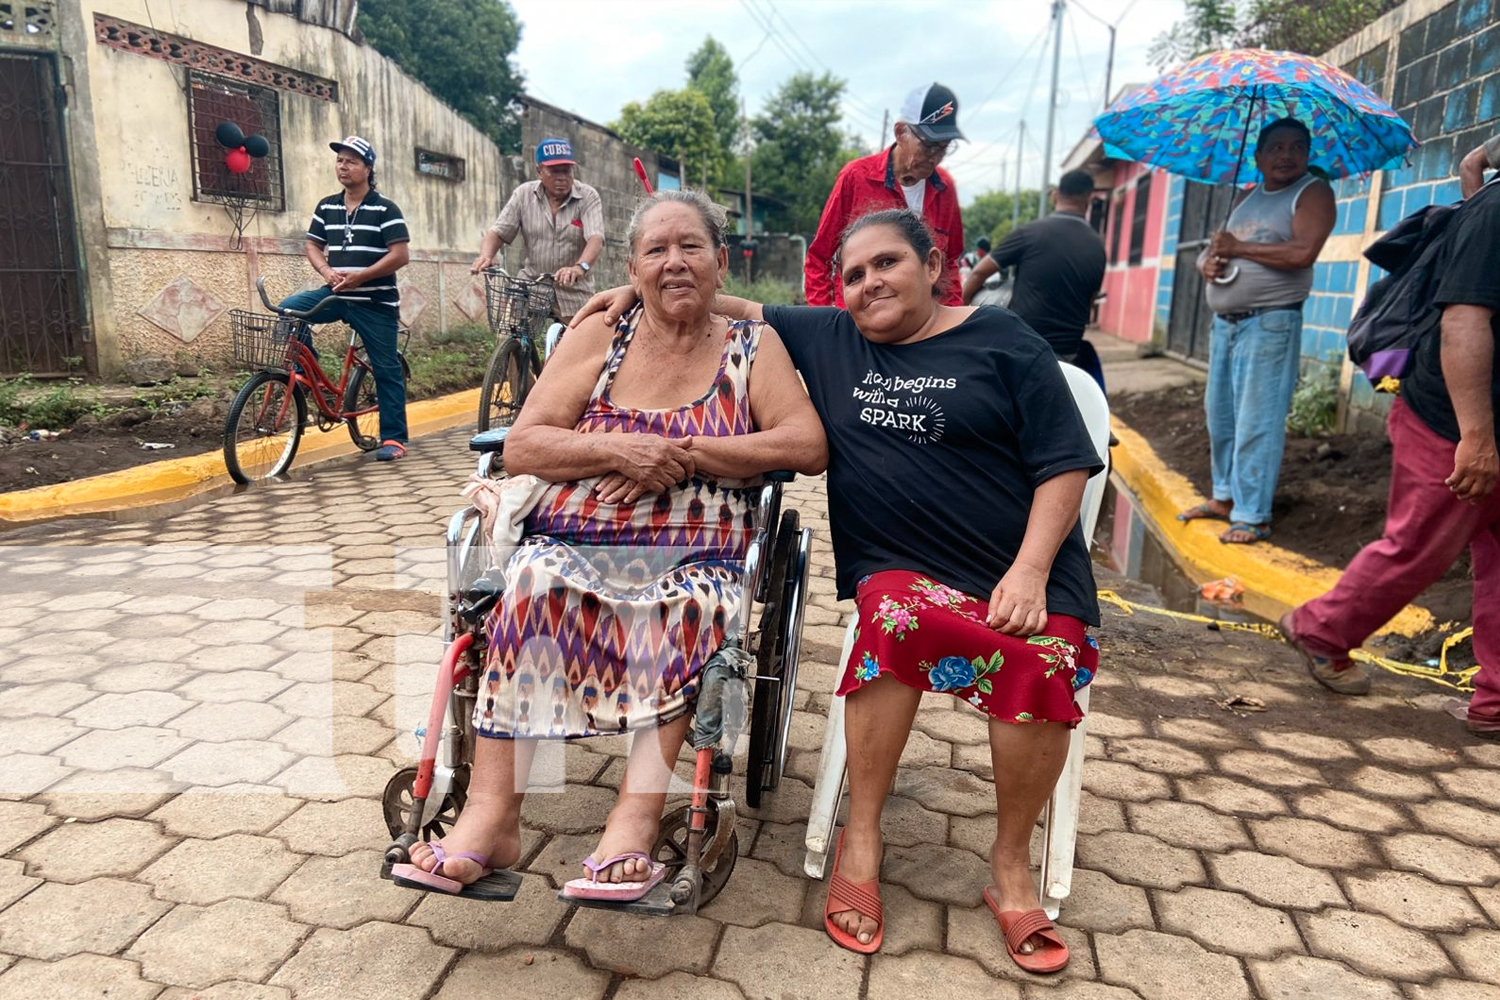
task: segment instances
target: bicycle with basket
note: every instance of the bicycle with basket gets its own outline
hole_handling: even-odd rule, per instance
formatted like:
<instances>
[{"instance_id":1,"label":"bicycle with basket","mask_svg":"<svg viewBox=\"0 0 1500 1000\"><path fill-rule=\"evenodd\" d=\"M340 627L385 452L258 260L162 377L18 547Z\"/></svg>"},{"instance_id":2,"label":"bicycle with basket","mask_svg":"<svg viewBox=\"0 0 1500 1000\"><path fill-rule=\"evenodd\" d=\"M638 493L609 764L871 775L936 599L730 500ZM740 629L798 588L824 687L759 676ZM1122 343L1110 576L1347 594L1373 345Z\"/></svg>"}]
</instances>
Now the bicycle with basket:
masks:
<instances>
[{"instance_id":1,"label":"bicycle with basket","mask_svg":"<svg viewBox=\"0 0 1500 1000\"><path fill-rule=\"evenodd\" d=\"M374 373L351 328L337 383L324 373L312 344L311 327L314 317L336 298L330 296L309 310L299 311L276 306L267 294L264 278L257 278L256 287L270 314L235 309L230 311L234 360L256 372L240 389L230 407L224 434L224 457L230 476L239 484L280 476L292 465L308 420L308 397L313 400L317 428L326 431L343 422L354 444L364 452L379 447L378 406ZM404 349L398 351L404 379L410 376ZM403 330L402 348L410 333Z\"/></svg>"},{"instance_id":2,"label":"bicycle with basket","mask_svg":"<svg viewBox=\"0 0 1500 1000\"><path fill-rule=\"evenodd\" d=\"M495 351L489 362L481 389L477 428L481 432L511 424L540 373L544 362L560 337L564 325L555 321L544 331L543 324L555 315L556 296L553 275L545 274L533 279L512 275L498 265L484 269L488 323L497 340Z\"/></svg>"}]
</instances>

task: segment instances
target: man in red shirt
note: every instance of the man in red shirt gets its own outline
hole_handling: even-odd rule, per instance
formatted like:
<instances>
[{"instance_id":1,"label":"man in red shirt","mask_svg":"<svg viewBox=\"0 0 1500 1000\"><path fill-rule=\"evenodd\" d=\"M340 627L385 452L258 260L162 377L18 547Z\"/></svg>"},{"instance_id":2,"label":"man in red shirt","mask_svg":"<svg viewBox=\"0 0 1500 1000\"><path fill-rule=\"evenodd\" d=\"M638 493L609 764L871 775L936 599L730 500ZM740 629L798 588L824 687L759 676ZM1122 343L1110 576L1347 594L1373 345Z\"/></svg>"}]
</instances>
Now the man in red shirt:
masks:
<instances>
[{"instance_id":1,"label":"man in red shirt","mask_svg":"<svg viewBox=\"0 0 1500 1000\"><path fill-rule=\"evenodd\" d=\"M852 221L872 211L909 207L923 217L945 255L942 303L956 306L963 305L956 267L964 248L960 209L952 177L937 166L956 140L964 138L956 123L957 99L949 88L935 83L913 91L907 98L894 126L894 143L885 151L850 162L842 169L827 200L814 239L808 247L805 264L805 296L809 306L843 305L839 283L832 274L832 257L844 228Z\"/></svg>"}]
</instances>

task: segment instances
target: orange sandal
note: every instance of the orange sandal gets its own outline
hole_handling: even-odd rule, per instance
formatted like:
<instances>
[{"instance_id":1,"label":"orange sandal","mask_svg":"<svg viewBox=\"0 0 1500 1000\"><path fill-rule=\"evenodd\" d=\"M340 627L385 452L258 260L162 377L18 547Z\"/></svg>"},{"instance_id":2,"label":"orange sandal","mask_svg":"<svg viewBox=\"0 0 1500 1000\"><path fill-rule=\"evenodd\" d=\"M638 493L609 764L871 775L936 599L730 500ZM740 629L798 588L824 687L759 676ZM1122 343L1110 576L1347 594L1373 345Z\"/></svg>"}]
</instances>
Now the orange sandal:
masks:
<instances>
[{"instance_id":1,"label":"orange sandal","mask_svg":"<svg viewBox=\"0 0 1500 1000\"><path fill-rule=\"evenodd\" d=\"M1069 963L1070 955L1067 945L1058 934L1054 924L1042 909L1001 911L990 886L983 889L983 898L996 918L1004 938L1008 953L1017 966L1025 971L1037 974L1048 974L1060 971ZM1044 943L1029 954L1019 951L1020 947L1033 937L1041 938Z\"/></svg>"},{"instance_id":2,"label":"orange sandal","mask_svg":"<svg viewBox=\"0 0 1500 1000\"><path fill-rule=\"evenodd\" d=\"M824 913L825 930L834 942L845 949L862 954L872 954L881 947L884 932L883 911L878 878L864 883L854 883L843 877L839 871L844 831L840 829ZM859 941L858 937L839 928L832 920L832 914L851 911L877 922L878 926L869 944Z\"/></svg>"}]
</instances>

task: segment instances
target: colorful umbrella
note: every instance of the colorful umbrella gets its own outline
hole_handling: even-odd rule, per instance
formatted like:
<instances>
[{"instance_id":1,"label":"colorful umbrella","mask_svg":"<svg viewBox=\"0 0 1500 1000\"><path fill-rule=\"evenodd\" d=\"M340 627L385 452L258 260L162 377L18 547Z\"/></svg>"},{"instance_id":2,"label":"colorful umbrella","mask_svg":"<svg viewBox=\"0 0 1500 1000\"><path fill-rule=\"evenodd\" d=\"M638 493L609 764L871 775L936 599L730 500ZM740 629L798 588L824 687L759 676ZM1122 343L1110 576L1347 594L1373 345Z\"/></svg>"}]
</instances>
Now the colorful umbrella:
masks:
<instances>
[{"instance_id":1,"label":"colorful umbrella","mask_svg":"<svg viewBox=\"0 0 1500 1000\"><path fill-rule=\"evenodd\" d=\"M1252 150L1262 125L1283 117L1294 117L1307 125L1311 133L1310 166L1330 178L1364 174L1397 165L1417 144L1407 123L1367 86L1319 58L1291 52L1241 49L1208 54L1164 75L1150 85L1124 97L1094 120L1103 142L1134 159L1191 179L1213 183L1260 181Z\"/></svg>"}]
</instances>

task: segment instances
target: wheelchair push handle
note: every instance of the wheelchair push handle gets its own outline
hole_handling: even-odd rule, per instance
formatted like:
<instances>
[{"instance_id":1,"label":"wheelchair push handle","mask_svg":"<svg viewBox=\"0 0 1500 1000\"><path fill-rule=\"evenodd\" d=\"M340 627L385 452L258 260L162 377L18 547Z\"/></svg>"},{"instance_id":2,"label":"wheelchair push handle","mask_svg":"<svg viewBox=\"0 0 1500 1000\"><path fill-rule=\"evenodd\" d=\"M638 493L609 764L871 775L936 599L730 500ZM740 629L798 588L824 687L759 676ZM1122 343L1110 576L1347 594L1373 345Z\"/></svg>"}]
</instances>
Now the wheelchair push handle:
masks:
<instances>
[{"instance_id":1,"label":"wheelchair push handle","mask_svg":"<svg viewBox=\"0 0 1500 1000\"><path fill-rule=\"evenodd\" d=\"M332 294L308 310L295 310L282 307L272 301L266 289L265 276L256 278L256 288L263 303L268 310L279 315L306 321L311 319L336 298Z\"/></svg>"}]
</instances>

